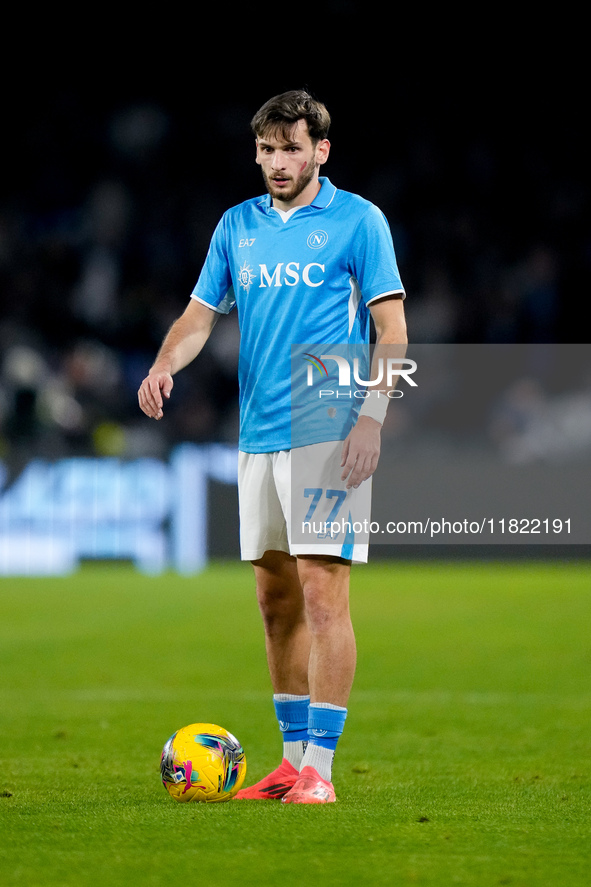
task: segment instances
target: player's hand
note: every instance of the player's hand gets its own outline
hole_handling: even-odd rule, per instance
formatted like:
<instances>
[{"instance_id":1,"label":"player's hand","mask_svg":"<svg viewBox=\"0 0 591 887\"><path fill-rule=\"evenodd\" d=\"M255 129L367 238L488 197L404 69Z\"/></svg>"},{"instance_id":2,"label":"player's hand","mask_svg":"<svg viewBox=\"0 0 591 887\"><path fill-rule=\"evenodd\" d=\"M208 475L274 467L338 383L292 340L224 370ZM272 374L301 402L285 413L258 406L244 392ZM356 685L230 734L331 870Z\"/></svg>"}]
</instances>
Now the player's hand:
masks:
<instances>
[{"instance_id":1,"label":"player's hand","mask_svg":"<svg viewBox=\"0 0 591 887\"><path fill-rule=\"evenodd\" d=\"M356 488L376 471L379 458L381 445L381 424L369 416L361 416L343 443L341 463L342 471L341 480L346 481L346 489Z\"/></svg>"},{"instance_id":2,"label":"player's hand","mask_svg":"<svg viewBox=\"0 0 591 887\"><path fill-rule=\"evenodd\" d=\"M171 374L165 371L159 371L157 372L151 372L143 381L138 392L138 399L140 407L145 414L149 417L158 420L163 417L163 398L169 399L174 384Z\"/></svg>"}]
</instances>

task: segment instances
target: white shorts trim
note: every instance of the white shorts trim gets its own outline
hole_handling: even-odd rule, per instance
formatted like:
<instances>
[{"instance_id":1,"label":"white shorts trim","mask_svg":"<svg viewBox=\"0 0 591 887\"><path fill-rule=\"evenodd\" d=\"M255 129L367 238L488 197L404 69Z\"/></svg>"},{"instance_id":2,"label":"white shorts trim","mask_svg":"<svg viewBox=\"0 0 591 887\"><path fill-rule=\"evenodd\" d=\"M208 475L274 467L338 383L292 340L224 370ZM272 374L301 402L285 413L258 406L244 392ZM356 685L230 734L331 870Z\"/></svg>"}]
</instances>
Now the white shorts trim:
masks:
<instances>
[{"instance_id":1,"label":"white shorts trim","mask_svg":"<svg viewBox=\"0 0 591 887\"><path fill-rule=\"evenodd\" d=\"M359 532L360 525L369 526L371 503L371 478L355 489L347 490L340 478L340 456L343 442L337 441L269 453L252 454L239 452L238 479L241 559L246 560L259 560L267 550L279 550L294 555L327 555L344 558L356 563L366 563L368 559L369 532Z\"/></svg>"}]
</instances>

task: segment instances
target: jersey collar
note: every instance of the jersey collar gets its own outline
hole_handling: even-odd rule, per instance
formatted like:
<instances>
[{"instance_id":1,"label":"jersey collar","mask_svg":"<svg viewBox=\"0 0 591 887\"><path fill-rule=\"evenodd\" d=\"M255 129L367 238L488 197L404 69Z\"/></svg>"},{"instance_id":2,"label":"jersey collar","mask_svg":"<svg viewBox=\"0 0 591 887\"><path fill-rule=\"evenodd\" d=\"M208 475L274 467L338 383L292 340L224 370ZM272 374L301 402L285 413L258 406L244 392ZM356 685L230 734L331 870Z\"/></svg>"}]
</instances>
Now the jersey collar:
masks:
<instances>
[{"instance_id":1,"label":"jersey collar","mask_svg":"<svg viewBox=\"0 0 591 887\"><path fill-rule=\"evenodd\" d=\"M327 177L319 177L319 180L321 187L319 191L311 205L317 208L324 208L328 207L334 198L337 190Z\"/></svg>"},{"instance_id":2,"label":"jersey collar","mask_svg":"<svg viewBox=\"0 0 591 887\"><path fill-rule=\"evenodd\" d=\"M337 189L330 181L327 177L318 177L321 187L318 193L310 205L315 208L320 209L328 207L334 198ZM261 206L268 212L272 210L272 200L271 195L267 194L257 203Z\"/></svg>"}]
</instances>

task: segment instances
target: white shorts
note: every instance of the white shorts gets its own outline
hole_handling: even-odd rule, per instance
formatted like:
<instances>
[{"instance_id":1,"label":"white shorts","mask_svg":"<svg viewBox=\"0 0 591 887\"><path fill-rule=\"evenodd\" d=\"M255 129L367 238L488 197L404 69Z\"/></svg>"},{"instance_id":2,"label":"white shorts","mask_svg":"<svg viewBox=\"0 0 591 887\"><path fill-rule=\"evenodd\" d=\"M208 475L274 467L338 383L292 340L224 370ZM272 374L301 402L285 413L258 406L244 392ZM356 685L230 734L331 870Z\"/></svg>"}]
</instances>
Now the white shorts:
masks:
<instances>
[{"instance_id":1,"label":"white shorts","mask_svg":"<svg viewBox=\"0 0 591 887\"><path fill-rule=\"evenodd\" d=\"M257 454L239 453L238 482L241 556L243 560L258 560L268 550L284 551L293 555L329 555L360 563L367 563L368 557L371 498L371 477L355 489L347 490L340 478L342 441L335 441L275 452Z\"/></svg>"}]
</instances>

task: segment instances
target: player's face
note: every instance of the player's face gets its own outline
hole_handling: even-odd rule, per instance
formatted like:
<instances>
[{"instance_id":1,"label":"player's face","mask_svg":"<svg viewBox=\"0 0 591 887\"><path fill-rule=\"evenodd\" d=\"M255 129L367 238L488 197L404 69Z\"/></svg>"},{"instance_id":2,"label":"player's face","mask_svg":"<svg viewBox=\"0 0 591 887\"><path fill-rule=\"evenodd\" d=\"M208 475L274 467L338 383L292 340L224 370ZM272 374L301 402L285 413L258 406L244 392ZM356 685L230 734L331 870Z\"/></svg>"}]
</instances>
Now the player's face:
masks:
<instances>
[{"instance_id":1,"label":"player's face","mask_svg":"<svg viewBox=\"0 0 591 887\"><path fill-rule=\"evenodd\" d=\"M261 167L265 184L275 203L288 207L309 204L315 197L319 189L318 177L320 165L326 162L330 146L328 140L323 140L314 145L309 135L305 120L300 120L293 129L288 140L279 134L257 138L257 152L256 161Z\"/></svg>"}]
</instances>

